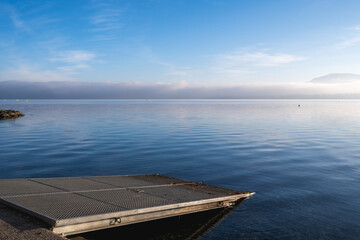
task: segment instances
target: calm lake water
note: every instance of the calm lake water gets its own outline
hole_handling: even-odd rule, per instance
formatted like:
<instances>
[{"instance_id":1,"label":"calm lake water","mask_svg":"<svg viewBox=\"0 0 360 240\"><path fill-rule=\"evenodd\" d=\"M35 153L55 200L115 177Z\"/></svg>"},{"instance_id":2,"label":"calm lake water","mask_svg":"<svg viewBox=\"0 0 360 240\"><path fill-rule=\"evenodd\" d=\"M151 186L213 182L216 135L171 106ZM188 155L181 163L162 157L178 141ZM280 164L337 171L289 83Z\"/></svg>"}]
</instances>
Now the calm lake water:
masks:
<instances>
[{"instance_id":1,"label":"calm lake water","mask_svg":"<svg viewBox=\"0 0 360 240\"><path fill-rule=\"evenodd\" d=\"M127 101L110 100L92 101L81 100L47 101L43 100L17 101L0 101L0 109L14 109L25 113L25 117L14 120L0 120L0 178L48 177L160 173L174 177L211 184L242 191L256 191L256 195L234 210L214 228L203 235L201 239L360 239L360 101L314 101L310 100L282 101Z\"/></svg>"}]
</instances>

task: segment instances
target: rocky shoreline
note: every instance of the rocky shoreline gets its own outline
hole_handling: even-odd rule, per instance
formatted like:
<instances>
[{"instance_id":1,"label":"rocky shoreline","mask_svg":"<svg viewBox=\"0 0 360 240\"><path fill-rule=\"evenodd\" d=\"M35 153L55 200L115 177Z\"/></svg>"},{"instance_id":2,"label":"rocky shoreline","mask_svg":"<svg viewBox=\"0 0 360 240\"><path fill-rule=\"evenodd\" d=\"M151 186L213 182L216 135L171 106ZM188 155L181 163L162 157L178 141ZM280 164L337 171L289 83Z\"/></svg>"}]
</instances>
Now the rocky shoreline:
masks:
<instances>
[{"instance_id":1,"label":"rocky shoreline","mask_svg":"<svg viewBox=\"0 0 360 240\"><path fill-rule=\"evenodd\" d=\"M20 111L10 110L1 110L0 108L0 120L9 119L13 119L24 116L24 113L18 112Z\"/></svg>"}]
</instances>

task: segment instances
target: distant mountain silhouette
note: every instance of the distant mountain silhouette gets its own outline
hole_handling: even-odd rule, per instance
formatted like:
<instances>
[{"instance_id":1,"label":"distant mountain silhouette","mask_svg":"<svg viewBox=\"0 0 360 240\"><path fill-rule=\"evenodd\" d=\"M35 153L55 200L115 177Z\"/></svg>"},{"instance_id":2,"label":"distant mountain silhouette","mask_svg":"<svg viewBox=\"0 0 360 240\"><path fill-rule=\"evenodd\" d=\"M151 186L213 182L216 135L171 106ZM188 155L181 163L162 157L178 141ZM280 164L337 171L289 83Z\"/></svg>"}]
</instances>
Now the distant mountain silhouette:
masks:
<instances>
[{"instance_id":1,"label":"distant mountain silhouette","mask_svg":"<svg viewBox=\"0 0 360 240\"><path fill-rule=\"evenodd\" d=\"M330 74L316 78L313 79L309 82L316 83L349 83L356 82L360 83L360 74L342 73L332 73L334 74Z\"/></svg>"}]
</instances>

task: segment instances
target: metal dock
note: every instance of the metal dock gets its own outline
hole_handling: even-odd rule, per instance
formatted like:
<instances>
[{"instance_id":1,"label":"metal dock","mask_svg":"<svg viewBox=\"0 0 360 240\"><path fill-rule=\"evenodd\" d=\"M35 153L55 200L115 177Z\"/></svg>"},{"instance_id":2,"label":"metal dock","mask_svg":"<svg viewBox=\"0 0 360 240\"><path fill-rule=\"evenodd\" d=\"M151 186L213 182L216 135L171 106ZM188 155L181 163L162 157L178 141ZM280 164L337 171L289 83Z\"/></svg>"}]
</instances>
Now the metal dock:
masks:
<instances>
[{"instance_id":1,"label":"metal dock","mask_svg":"<svg viewBox=\"0 0 360 240\"><path fill-rule=\"evenodd\" d=\"M211 186L200 183L191 182L159 175L130 175L126 176L109 176L87 177L16 179L8 179L0 180L0 202L41 219L51 226L52 231L63 236L136 223L176 216L230 206L253 195L255 193L245 193L223 188Z\"/></svg>"}]
</instances>

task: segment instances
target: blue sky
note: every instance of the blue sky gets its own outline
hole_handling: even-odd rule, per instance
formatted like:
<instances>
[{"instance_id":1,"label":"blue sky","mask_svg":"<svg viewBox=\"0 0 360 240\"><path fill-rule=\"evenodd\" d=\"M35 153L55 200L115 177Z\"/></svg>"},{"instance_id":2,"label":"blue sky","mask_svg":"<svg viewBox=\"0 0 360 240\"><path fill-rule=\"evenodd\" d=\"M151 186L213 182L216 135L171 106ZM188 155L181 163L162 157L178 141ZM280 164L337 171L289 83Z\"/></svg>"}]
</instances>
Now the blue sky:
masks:
<instances>
[{"instance_id":1,"label":"blue sky","mask_svg":"<svg viewBox=\"0 0 360 240\"><path fill-rule=\"evenodd\" d=\"M201 84L210 85L256 83L293 83L309 81L313 78L332 73L360 73L360 0L337 0L226 0L188 0L98 1L83 0L71 1L11 1L1 0L0 5L0 81L18 80L25 81L37 81L114 82L148 84L158 83Z\"/></svg>"}]
</instances>

